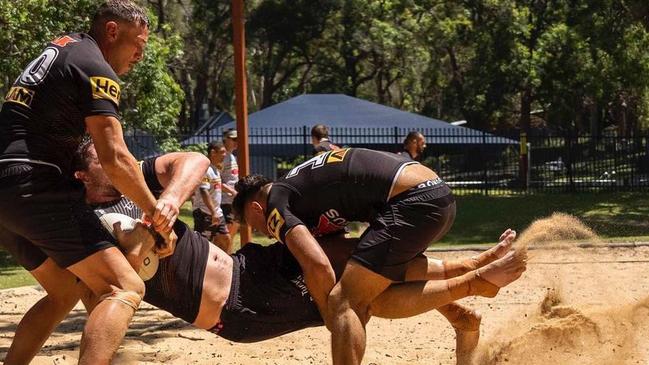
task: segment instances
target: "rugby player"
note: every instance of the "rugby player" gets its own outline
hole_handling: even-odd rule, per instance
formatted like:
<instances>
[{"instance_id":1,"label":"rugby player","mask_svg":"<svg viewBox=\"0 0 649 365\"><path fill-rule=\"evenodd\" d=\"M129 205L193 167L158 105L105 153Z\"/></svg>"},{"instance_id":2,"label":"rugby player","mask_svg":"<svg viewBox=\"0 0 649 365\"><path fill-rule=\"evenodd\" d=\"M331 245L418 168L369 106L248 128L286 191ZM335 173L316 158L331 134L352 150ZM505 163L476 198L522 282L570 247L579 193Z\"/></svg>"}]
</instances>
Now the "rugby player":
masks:
<instances>
[{"instance_id":1,"label":"rugby player","mask_svg":"<svg viewBox=\"0 0 649 365\"><path fill-rule=\"evenodd\" d=\"M455 216L455 200L449 188L433 171L418 163L395 154L358 148L348 148L325 153L300 164L274 183L258 175L244 177L236 185L238 193L232 205L236 214L255 229L285 243L302 268L307 286L332 334L332 356L334 364L360 364L365 350L365 325L373 313L371 305L394 283L405 282L404 288L419 284L414 282L430 279L431 262L422 254L430 243L441 239L451 227ZM337 281L332 267L316 237L341 231L350 220L370 223L347 263L341 278ZM519 277L525 269L526 253L522 248L508 252L505 258L514 262L515 273L483 273L481 278L497 287L502 287Z\"/></svg>"},{"instance_id":2,"label":"rugby player","mask_svg":"<svg viewBox=\"0 0 649 365\"><path fill-rule=\"evenodd\" d=\"M20 74L6 95L0 114L0 243L14 255L35 246L50 258L37 266L25 266L49 294L29 310L18 325L12 348L38 348L74 304L75 276L79 278L102 300L87 321L81 341L80 364L107 364L121 342L127 327L144 294L144 284L118 249L114 246L112 237L100 231L100 223L83 201L83 191L72 175L71 160L86 130L95 142L99 158L114 185L141 207L157 229L167 239L157 247L162 255L171 253L176 239L171 228L179 212L179 197L166 194L157 200L147 188L136 162L125 144L119 119L120 86L118 76L125 74L142 59L148 36L148 20L144 11L129 0L110 0L100 6L93 18L89 32L69 34L53 40ZM24 363L26 359L7 355L5 363Z\"/></svg>"}]
</instances>

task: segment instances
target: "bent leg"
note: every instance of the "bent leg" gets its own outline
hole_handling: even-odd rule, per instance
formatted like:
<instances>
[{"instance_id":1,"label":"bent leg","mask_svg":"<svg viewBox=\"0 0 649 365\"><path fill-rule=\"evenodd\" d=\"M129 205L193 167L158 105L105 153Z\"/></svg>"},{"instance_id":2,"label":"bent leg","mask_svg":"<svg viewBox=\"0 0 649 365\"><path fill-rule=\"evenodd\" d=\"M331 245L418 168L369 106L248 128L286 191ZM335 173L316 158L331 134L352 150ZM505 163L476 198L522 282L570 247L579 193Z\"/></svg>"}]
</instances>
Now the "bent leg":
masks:
<instances>
[{"instance_id":1,"label":"bent leg","mask_svg":"<svg viewBox=\"0 0 649 365\"><path fill-rule=\"evenodd\" d=\"M446 279L459 276L489 264L494 261L505 256L511 249L516 236L516 232L508 228L500 237L500 242L489 249L479 254L466 259L452 260L441 260L427 257L422 254L409 263L405 281L417 281Z\"/></svg>"},{"instance_id":2,"label":"bent leg","mask_svg":"<svg viewBox=\"0 0 649 365\"><path fill-rule=\"evenodd\" d=\"M373 272L359 264L356 260L352 260L347 264L341 279L334 287L328 299L327 325L332 335L332 356L334 365L343 364L360 364L365 351L366 341L365 325L369 319L369 306L372 301L391 284L391 280Z\"/></svg>"},{"instance_id":3,"label":"bent leg","mask_svg":"<svg viewBox=\"0 0 649 365\"><path fill-rule=\"evenodd\" d=\"M97 297L106 299L99 301L90 314L82 336L79 364L108 364L121 343L135 310L139 304L139 300L144 296L144 283L137 275L121 252L115 246L95 253L87 258L67 268L80 278Z\"/></svg>"},{"instance_id":4,"label":"bent leg","mask_svg":"<svg viewBox=\"0 0 649 365\"><path fill-rule=\"evenodd\" d=\"M17 326L14 338L5 358L5 364L29 364L49 337L52 332L74 307L79 299L77 280L70 272L57 266L52 259L47 259L43 264L30 272L48 294L29 309Z\"/></svg>"}]
</instances>

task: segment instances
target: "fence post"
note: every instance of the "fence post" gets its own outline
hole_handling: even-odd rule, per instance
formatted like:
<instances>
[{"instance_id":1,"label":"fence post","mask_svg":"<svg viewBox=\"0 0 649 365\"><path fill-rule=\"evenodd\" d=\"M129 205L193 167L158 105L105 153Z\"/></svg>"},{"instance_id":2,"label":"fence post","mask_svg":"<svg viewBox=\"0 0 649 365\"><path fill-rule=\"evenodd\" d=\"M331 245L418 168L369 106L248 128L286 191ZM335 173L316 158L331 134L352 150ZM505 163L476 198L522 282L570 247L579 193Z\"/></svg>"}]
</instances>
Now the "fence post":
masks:
<instances>
[{"instance_id":1,"label":"fence post","mask_svg":"<svg viewBox=\"0 0 649 365\"><path fill-rule=\"evenodd\" d=\"M483 129L482 134L482 139L481 154L483 158L483 176L484 196L488 196L489 192L488 192L487 171L487 160L485 151L486 147L486 133Z\"/></svg>"},{"instance_id":2,"label":"fence post","mask_svg":"<svg viewBox=\"0 0 649 365\"><path fill-rule=\"evenodd\" d=\"M395 152L399 152L400 150L399 146L399 142L398 127L396 126L394 126L394 138L395 148Z\"/></svg>"},{"instance_id":3,"label":"fence post","mask_svg":"<svg viewBox=\"0 0 649 365\"><path fill-rule=\"evenodd\" d=\"M309 158L308 153L308 145L309 143L307 139L307 126L303 126L303 138L304 148L303 153L305 160Z\"/></svg>"},{"instance_id":4,"label":"fence post","mask_svg":"<svg viewBox=\"0 0 649 365\"><path fill-rule=\"evenodd\" d=\"M519 175L521 182L521 184L523 191L527 191L528 187L528 172L529 168L528 161L528 152L527 135L524 131L520 131L520 147L519 170Z\"/></svg>"},{"instance_id":5,"label":"fence post","mask_svg":"<svg viewBox=\"0 0 649 365\"><path fill-rule=\"evenodd\" d=\"M567 158L566 165L568 176L569 182L568 191L570 192L574 192L575 190L574 179L573 175L572 162L572 136L568 135L566 137L566 146L567 150L566 155Z\"/></svg>"}]
</instances>

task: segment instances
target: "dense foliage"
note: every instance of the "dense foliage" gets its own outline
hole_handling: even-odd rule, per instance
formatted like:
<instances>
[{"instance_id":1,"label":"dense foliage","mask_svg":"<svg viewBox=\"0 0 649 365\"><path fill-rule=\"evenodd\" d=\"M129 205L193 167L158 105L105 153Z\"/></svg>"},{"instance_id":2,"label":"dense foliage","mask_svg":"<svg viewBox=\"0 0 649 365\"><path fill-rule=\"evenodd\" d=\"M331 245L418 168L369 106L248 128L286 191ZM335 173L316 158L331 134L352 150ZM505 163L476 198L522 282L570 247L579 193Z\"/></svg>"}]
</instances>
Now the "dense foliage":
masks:
<instances>
[{"instance_id":1,"label":"dense foliage","mask_svg":"<svg viewBox=\"0 0 649 365\"><path fill-rule=\"evenodd\" d=\"M488 130L541 130L555 132L601 133L606 127L625 135L649 129L649 5L641 0L247 0L248 77L251 112L303 93L344 93L445 120L467 120L469 127ZM190 129L206 116L218 110L233 111L234 93L229 0L147 0L146 4L157 19L147 59L128 80L125 119L131 124L152 131L162 139L174 135L173 124ZM95 1L0 0L0 42L4 56L0 60L0 91L4 91L28 60L39 52L43 42L64 31L79 30Z\"/></svg>"}]
</instances>

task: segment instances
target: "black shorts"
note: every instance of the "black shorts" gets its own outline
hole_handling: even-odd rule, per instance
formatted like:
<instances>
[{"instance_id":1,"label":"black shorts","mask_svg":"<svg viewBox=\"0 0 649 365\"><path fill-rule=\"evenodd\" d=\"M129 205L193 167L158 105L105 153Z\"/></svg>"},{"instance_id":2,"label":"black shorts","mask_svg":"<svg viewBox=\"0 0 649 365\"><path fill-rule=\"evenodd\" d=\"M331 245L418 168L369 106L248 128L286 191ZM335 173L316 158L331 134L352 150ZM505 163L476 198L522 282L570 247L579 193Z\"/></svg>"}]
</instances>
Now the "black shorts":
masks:
<instances>
[{"instance_id":1,"label":"black shorts","mask_svg":"<svg viewBox=\"0 0 649 365\"><path fill-rule=\"evenodd\" d=\"M392 198L388 202L375 218L361 237L359 243L351 257L369 269L387 278L397 282L404 281L408 263L427 249L429 244L442 238L449 230L454 222L456 210L455 199L449 187L440 178L419 185Z\"/></svg>"},{"instance_id":2,"label":"black shorts","mask_svg":"<svg viewBox=\"0 0 649 365\"><path fill-rule=\"evenodd\" d=\"M236 222L236 219L235 215L233 211L232 204L221 204L221 208L223 212L226 224L230 224Z\"/></svg>"},{"instance_id":3,"label":"black shorts","mask_svg":"<svg viewBox=\"0 0 649 365\"><path fill-rule=\"evenodd\" d=\"M199 209L193 210L194 226L194 230L202 235L206 238L211 240L214 234L220 234L227 235L229 232L225 221L222 217L217 225L212 225L211 218L212 220L212 216L205 213Z\"/></svg>"},{"instance_id":4,"label":"black shorts","mask_svg":"<svg viewBox=\"0 0 649 365\"><path fill-rule=\"evenodd\" d=\"M114 246L114 240L101 224L91 207L85 204L83 187L77 181L63 177L54 167L42 166L33 166L22 163L0 164L0 232L1 244L24 267L30 271L41 265L49 255L60 267L66 268L101 250Z\"/></svg>"},{"instance_id":5,"label":"black shorts","mask_svg":"<svg viewBox=\"0 0 649 365\"><path fill-rule=\"evenodd\" d=\"M261 341L280 336L287 333L310 327L319 326L324 324L319 312L304 283L299 265L291 255L285 245L278 243L266 247L250 243L233 255L233 275L230 295L221 314L220 322L210 331L230 341L245 343Z\"/></svg>"}]
</instances>

